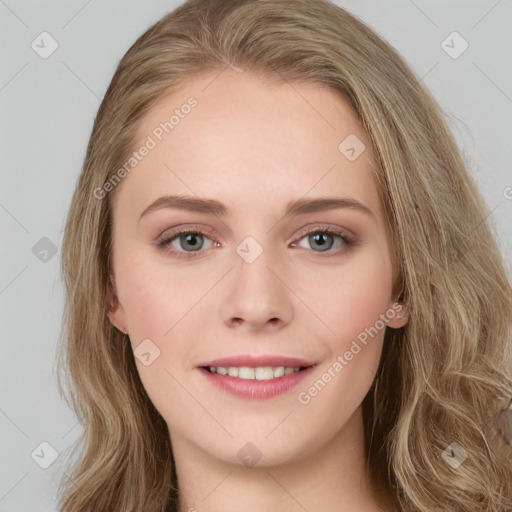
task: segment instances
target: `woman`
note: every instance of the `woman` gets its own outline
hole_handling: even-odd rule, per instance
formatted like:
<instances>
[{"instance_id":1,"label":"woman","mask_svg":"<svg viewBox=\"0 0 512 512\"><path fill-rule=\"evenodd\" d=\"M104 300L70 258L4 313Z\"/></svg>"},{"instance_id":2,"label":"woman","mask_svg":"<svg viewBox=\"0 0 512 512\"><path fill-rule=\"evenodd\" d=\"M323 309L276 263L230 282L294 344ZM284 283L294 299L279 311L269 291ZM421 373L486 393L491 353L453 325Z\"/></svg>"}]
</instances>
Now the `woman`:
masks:
<instances>
[{"instance_id":1,"label":"woman","mask_svg":"<svg viewBox=\"0 0 512 512\"><path fill-rule=\"evenodd\" d=\"M511 398L511 293L502 259L486 220L485 207L435 102L398 54L371 30L342 9L324 1L277 0L195 1L182 5L143 34L122 58L99 110L68 217L62 249L62 265L67 297L59 359L61 378L69 375L70 401L85 426L81 449L72 474L63 481L61 511L297 510L502 511L512 506L511 452L493 422ZM503 413L497 423L507 437Z\"/></svg>"}]
</instances>

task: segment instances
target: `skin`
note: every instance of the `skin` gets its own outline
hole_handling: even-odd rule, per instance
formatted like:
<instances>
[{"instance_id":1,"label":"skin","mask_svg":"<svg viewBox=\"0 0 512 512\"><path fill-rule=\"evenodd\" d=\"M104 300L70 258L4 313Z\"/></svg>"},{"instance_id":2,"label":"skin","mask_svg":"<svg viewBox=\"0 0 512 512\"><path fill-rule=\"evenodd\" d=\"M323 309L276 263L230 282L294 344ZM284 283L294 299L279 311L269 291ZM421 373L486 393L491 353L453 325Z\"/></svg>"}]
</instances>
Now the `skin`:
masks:
<instances>
[{"instance_id":1,"label":"skin","mask_svg":"<svg viewBox=\"0 0 512 512\"><path fill-rule=\"evenodd\" d=\"M161 353L148 367L135 359L146 392L167 423L173 447L180 490L179 511L237 511L241 502L247 511L278 510L384 510L384 496L378 496L365 471L361 403L373 382L381 354L384 328L307 404L301 404L296 396L316 382L351 345L353 340L395 304L394 274L389 231L370 166L373 156L370 141L348 103L338 94L325 86L288 83L229 68L197 76L160 100L146 116L139 128L139 144L192 95L199 104L126 176L116 190L113 206L113 267L115 290L109 293L111 323L129 335L134 349L148 337ZM253 401L230 395L210 385L196 366L216 358L240 353L293 355L318 364L299 386L273 398ZM168 208L152 211L138 220L144 210L160 196L177 194L219 200L233 212L225 216ZM339 208L284 217L284 208L292 200L330 196L348 197L371 209L371 216L353 208ZM195 242L204 245L188 259L176 256L192 252L185 240L176 238L168 251L154 245L161 234L174 227L210 229L211 233ZM302 229L315 233L326 225L355 236L358 245L344 245L343 239L327 237L326 253ZM367 147L357 159L350 162L337 146L350 134L355 134ZM235 249L248 236L252 236L264 250L251 264L243 260ZM236 454L249 441L263 454L254 467L245 466ZM407 321L407 309L402 308L403 317L390 320L387 328L401 328Z\"/></svg>"}]
</instances>

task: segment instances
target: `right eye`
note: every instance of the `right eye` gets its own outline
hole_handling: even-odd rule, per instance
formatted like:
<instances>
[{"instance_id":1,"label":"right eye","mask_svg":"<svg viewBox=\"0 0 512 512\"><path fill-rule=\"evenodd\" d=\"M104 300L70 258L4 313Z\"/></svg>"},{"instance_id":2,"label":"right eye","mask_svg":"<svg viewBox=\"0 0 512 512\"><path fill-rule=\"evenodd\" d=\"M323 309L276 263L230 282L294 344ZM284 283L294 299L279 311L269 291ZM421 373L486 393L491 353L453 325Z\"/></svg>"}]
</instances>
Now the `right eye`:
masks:
<instances>
[{"instance_id":1,"label":"right eye","mask_svg":"<svg viewBox=\"0 0 512 512\"><path fill-rule=\"evenodd\" d=\"M193 257L193 253L205 252L200 250L211 248L212 244L214 241L207 232L199 229L183 229L181 230L165 233L159 238L155 244L167 253L173 253L178 257L188 258Z\"/></svg>"}]
</instances>

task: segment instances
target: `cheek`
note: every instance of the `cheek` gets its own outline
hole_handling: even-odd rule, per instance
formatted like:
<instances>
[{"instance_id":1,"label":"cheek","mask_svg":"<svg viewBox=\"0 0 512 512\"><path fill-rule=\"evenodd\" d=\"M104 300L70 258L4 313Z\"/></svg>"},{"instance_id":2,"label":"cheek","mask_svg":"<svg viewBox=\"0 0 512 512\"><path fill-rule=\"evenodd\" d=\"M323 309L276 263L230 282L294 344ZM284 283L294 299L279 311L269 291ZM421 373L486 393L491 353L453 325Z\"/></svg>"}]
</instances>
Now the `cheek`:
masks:
<instances>
[{"instance_id":1,"label":"cheek","mask_svg":"<svg viewBox=\"0 0 512 512\"><path fill-rule=\"evenodd\" d=\"M362 332L378 323L378 327L382 330L380 315L385 314L390 305L392 289L391 259L381 255L387 253L377 250L361 252L335 267L318 267L315 272L303 272L296 282L302 283L298 294L304 299L304 303L315 312L319 320L319 336L325 340L333 340L328 343L332 350L344 350L347 345Z\"/></svg>"},{"instance_id":2,"label":"cheek","mask_svg":"<svg viewBox=\"0 0 512 512\"><path fill-rule=\"evenodd\" d=\"M194 305L205 291L208 282L192 281L192 284L179 275L177 270L166 268L153 262L146 262L135 258L124 268L119 265L119 275L124 271L124 285L118 292L127 316L131 343L139 376L150 399L160 413L166 418L173 417L175 406L179 410L190 405L179 384L182 379L180 374L182 367L189 365L191 340L195 337L190 321L195 312ZM144 361L143 353L150 353L149 360Z\"/></svg>"},{"instance_id":3,"label":"cheek","mask_svg":"<svg viewBox=\"0 0 512 512\"><path fill-rule=\"evenodd\" d=\"M167 330L172 327L170 323L170 313L177 308L177 299L171 288L166 288L160 284L156 283L144 272L138 273L136 266L130 273L131 277L124 289L119 292L121 302L126 312L130 335L133 342L137 342L145 338L157 340L161 339Z\"/></svg>"},{"instance_id":4,"label":"cheek","mask_svg":"<svg viewBox=\"0 0 512 512\"><path fill-rule=\"evenodd\" d=\"M317 285L323 283L323 294L319 292L318 285L309 296L310 303L316 303L323 321L333 331L318 337L320 344L326 347L328 355L319 367L314 377L305 382L298 392L297 399L301 411L307 412L307 418L316 418L321 423L326 435L333 434L340 425L345 424L364 399L374 379L380 360L386 324L382 317L390 319L391 315L389 309L392 290L392 281L390 260L370 254L353 261L351 265L336 270L336 278L319 273L314 277Z\"/></svg>"},{"instance_id":5,"label":"cheek","mask_svg":"<svg viewBox=\"0 0 512 512\"><path fill-rule=\"evenodd\" d=\"M119 298L127 314L129 330L134 341L146 338L164 341L170 336L176 325L188 316L189 312L207 293L212 284L212 275L205 272L186 272L178 266L166 265L147 258L142 255L132 259L124 266L119 264L119 272L123 286L118 288Z\"/></svg>"}]
</instances>

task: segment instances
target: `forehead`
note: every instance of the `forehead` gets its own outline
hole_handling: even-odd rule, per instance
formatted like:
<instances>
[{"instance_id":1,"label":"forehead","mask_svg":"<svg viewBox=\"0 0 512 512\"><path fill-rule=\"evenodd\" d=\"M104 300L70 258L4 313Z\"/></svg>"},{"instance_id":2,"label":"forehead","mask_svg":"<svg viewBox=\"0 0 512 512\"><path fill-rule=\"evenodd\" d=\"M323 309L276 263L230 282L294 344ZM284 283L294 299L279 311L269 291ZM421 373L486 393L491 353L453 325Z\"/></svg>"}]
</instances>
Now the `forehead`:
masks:
<instances>
[{"instance_id":1,"label":"forehead","mask_svg":"<svg viewBox=\"0 0 512 512\"><path fill-rule=\"evenodd\" d=\"M369 139L356 115L342 95L327 86L278 80L248 72L227 68L222 71L204 73L187 80L177 89L163 96L143 119L139 126L135 150L145 145L151 148L122 181L123 197L139 210L158 197L167 193L215 197L236 207L246 207L249 196L253 207L259 206L264 210L272 206L270 199L276 204L308 195L328 195L334 193L355 196L377 211L381 207L371 169L373 154Z\"/></svg>"}]
</instances>

